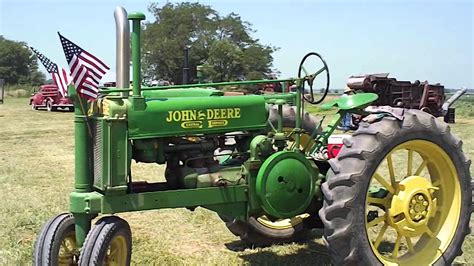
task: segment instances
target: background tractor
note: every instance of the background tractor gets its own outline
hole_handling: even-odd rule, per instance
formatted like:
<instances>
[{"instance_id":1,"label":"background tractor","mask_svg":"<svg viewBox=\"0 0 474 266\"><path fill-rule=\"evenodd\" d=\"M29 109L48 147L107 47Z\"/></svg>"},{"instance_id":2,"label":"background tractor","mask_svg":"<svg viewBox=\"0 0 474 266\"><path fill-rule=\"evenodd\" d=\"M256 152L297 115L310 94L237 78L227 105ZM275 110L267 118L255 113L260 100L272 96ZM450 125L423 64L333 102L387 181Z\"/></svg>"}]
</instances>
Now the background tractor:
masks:
<instances>
[{"instance_id":1,"label":"background tractor","mask_svg":"<svg viewBox=\"0 0 474 266\"><path fill-rule=\"evenodd\" d=\"M34 250L34 264L125 265L130 264L132 245L131 230L127 222L115 215L120 213L168 208L205 208L217 212L231 232L252 245L266 245L297 240L314 227L324 228L324 235L334 263L371 265L380 264L450 264L459 253L468 229L471 208L470 163L461 150L462 142L450 133L449 127L429 114L416 110L385 108L363 110L378 98L376 94L363 93L326 102L321 108L334 111L334 120L326 124L304 111L304 104L321 104L329 88L329 69L319 54L309 52L301 62L297 78L154 87L142 87L140 83L140 22L146 17L141 13L127 14L123 8L117 8L115 15L117 26L117 87L102 90L102 98L88 106L80 101L72 87L68 90L75 103L75 189L70 195L70 211L49 219L39 234ZM346 112L365 115L358 131L343 140L342 148L337 157L329 160L324 155L328 139ZM284 89L289 81L296 85L296 91L267 95L243 95L227 96L215 87L224 86L265 84L280 82ZM132 169L132 160L141 163L166 165L165 182L153 183L135 180ZM314 97L313 82L322 75L327 78L325 92L319 100ZM132 89L129 89L129 20L132 21L131 45L133 70ZM310 59L321 59L322 66L309 71L317 65L307 65Z\"/></svg>"}]
</instances>

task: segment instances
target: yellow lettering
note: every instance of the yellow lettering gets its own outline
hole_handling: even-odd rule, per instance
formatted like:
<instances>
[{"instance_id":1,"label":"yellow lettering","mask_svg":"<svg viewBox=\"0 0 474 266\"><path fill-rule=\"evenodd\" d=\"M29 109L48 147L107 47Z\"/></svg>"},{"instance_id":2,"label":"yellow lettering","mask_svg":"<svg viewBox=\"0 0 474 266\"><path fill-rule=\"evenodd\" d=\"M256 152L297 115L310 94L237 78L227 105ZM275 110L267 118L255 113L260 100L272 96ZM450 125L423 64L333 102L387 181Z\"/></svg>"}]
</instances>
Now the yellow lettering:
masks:
<instances>
[{"instance_id":1,"label":"yellow lettering","mask_svg":"<svg viewBox=\"0 0 474 266\"><path fill-rule=\"evenodd\" d=\"M228 108L227 111L227 117L230 118L234 118L234 112L233 114L234 110L232 108Z\"/></svg>"},{"instance_id":2,"label":"yellow lettering","mask_svg":"<svg viewBox=\"0 0 474 266\"><path fill-rule=\"evenodd\" d=\"M221 119L224 119L228 117L226 117L227 113L226 115L226 109L222 109L220 110L221 114Z\"/></svg>"},{"instance_id":3,"label":"yellow lettering","mask_svg":"<svg viewBox=\"0 0 474 266\"><path fill-rule=\"evenodd\" d=\"M173 120L176 121L180 121L181 119L181 112L179 111L174 111L173 114Z\"/></svg>"},{"instance_id":4,"label":"yellow lettering","mask_svg":"<svg viewBox=\"0 0 474 266\"><path fill-rule=\"evenodd\" d=\"M171 122L173 119L172 118L172 114L173 112L172 111L168 111L168 115L166 119L167 122Z\"/></svg>"},{"instance_id":5,"label":"yellow lettering","mask_svg":"<svg viewBox=\"0 0 474 266\"><path fill-rule=\"evenodd\" d=\"M214 119L220 119L220 111L219 113L220 109L214 109Z\"/></svg>"},{"instance_id":6,"label":"yellow lettering","mask_svg":"<svg viewBox=\"0 0 474 266\"><path fill-rule=\"evenodd\" d=\"M196 120L196 110L191 110L189 111L190 117L189 119L192 120Z\"/></svg>"},{"instance_id":7,"label":"yellow lettering","mask_svg":"<svg viewBox=\"0 0 474 266\"><path fill-rule=\"evenodd\" d=\"M234 108L234 114L235 114L234 118L240 118L240 108Z\"/></svg>"},{"instance_id":8,"label":"yellow lettering","mask_svg":"<svg viewBox=\"0 0 474 266\"><path fill-rule=\"evenodd\" d=\"M213 110L211 109L207 109L207 119L213 119Z\"/></svg>"}]
</instances>

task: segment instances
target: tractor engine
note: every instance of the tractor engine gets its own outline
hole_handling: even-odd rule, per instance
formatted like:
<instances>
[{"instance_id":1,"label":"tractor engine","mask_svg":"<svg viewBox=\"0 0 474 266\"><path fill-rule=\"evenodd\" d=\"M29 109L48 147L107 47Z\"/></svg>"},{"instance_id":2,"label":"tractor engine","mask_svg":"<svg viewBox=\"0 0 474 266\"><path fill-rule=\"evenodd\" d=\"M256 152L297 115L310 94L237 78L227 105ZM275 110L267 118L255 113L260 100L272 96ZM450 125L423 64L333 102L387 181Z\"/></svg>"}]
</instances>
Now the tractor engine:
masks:
<instances>
[{"instance_id":1,"label":"tractor engine","mask_svg":"<svg viewBox=\"0 0 474 266\"><path fill-rule=\"evenodd\" d=\"M235 132L217 136L204 136L180 137L161 139L134 140L132 147L133 147L132 158L137 162L166 164L165 176L169 189L199 188L204 187L237 185L246 183L241 170L241 165L249 158L248 145L251 135L243 132Z\"/></svg>"}]
</instances>

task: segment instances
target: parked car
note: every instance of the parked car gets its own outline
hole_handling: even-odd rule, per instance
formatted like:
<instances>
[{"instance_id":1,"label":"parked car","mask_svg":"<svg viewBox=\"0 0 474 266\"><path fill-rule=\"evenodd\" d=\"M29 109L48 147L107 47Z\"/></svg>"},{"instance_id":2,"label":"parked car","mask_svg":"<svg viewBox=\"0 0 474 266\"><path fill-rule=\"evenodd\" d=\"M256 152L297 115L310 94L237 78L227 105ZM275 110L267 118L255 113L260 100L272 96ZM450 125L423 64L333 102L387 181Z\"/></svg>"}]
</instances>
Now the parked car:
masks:
<instances>
[{"instance_id":1,"label":"parked car","mask_svg":"<svg viewBox=\"0 0 474 266\"><path fill-rule=\"evenodd\" d=\"M59 108L63 110L67 109L70 111L74 111L74 106L72 101L68 98L64 97L60 94L57 86L53 84L44 85L40 86L39 90L30 97L29 103L34 111L40 108L45 108L49 111L55 111Z\"/></svg>"}]
</instances>

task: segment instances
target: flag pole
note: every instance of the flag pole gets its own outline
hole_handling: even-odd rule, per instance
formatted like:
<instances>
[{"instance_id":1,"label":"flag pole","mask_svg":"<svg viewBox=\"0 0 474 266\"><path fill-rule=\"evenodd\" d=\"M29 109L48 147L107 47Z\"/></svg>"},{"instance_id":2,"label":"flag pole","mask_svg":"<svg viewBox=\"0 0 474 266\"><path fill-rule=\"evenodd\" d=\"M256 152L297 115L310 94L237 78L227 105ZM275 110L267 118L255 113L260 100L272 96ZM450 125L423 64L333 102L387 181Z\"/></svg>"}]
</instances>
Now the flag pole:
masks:
<instances>
[{"instance_id":1,"label":"flag pole","mask_svg":"<svg viewBox=\"0 0 474 266\"><path fill-rule=\"evenodd\" d=\"M76 93L76 98L80 99L79 100L79 105L82 112L85 117L85 121L88 131L89 136L92 138L92 131L90 126L87 112L84 109L84 104L82 100L82 98L78 93L77 88L74 86Z\"/></svg>"}]
</instances>

